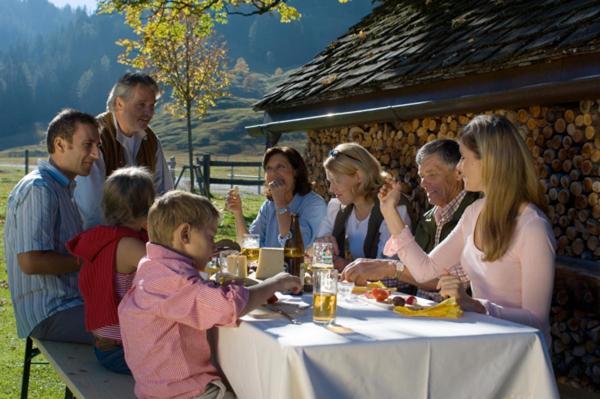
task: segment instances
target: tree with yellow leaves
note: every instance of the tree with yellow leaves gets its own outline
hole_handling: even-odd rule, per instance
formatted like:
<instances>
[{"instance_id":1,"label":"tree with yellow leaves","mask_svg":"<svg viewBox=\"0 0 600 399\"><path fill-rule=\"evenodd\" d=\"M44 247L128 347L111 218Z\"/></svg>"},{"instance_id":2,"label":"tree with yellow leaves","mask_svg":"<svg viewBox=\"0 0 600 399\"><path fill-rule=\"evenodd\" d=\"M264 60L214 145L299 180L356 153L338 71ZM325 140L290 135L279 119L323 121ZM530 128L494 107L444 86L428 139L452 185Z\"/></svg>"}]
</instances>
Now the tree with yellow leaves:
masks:
<instances>
[{"instance_id":1,"label":"tree with yellow leaves","mask_svg":"<svg viewBox=\"0 0 600 399\"><path fill-rule=\"evenodd\" d=\"M191 183L191 190L194 191L193 147L191 117L201 117L214 105L216 99L223 96L229 83L228 75L226 71L226 52L224 46L215 39L212 30L201 23L199 16L181 11L165 10L164 14L158 14L150 17L146 22L146 29L137 31L138 40L126 39L119 40L118 44L124 47L124 53L119 56L119 61L137 69L149 71L161 84L171 87L171 102L165 107L172 115L187 118L188 150ZM169 25L162 22L165 17L169 20Z\"/></svg>"}]
</instances>

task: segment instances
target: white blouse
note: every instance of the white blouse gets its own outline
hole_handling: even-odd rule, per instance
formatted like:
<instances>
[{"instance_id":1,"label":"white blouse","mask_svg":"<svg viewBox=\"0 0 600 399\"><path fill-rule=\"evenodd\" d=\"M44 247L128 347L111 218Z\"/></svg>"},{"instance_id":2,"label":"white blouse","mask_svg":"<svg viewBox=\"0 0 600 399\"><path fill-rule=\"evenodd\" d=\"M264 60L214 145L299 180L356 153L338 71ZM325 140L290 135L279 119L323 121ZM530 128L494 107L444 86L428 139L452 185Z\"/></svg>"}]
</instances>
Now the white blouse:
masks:
<instances>
[{"instance_id":1,"label":"white blouse","mask_svg":"<svg viewBox=\"0 0 600 399\"><path fill-rule=\"evenodd\" d=\"M364 257L364 241L366 237L368 229L368 221L370 217L370 212L367 217L362 220L357 219L355 209L353 209L347 221L345 233L348 239L351 254L353 259ZM327 217L321 224L317 237L332 236L333 230L336 217L342 206L341 202L336 198L332 198L329 202L327 208ZM377 258L384 258L383 249L387 241L390 237L390 233L384 220L381 224L379 232L380 233L377 254ZM411 227L411 221L406 206L398 205L397 210L402 219L407 226Z\"/></svg>"}]
</instances>

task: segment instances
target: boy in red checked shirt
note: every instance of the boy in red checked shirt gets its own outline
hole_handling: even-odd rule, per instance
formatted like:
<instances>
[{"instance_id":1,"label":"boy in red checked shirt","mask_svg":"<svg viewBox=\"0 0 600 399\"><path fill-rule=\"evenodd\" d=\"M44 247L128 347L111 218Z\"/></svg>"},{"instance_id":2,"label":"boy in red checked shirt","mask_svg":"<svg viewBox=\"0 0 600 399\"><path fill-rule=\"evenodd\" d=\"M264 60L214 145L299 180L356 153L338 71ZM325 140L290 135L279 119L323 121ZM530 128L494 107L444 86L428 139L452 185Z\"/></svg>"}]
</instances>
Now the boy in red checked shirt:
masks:
<instances>
[{"instance_id":1,"label":"boy in red checked shirt","mask_svg":"<svg viewBox=\"0 0 600 399\"><path fill-rule=\"evenodd\" d=\"M298 292L302 286L299 279L286 273L281 273L249 289L235 283L225 286L204 280L199 273L210 259L214 251L214 238L220 214L209 200L200 196L180 191L171 191L156 200L148 214L148 232L150 241L147 245L147 255L140 262L132 287L119 305L119 317L126 360L136 381L135 393L138 398L235 398L234 394L225 388L216 369L211 363L211 351L207 338L207 330L216 326L236 326L239 317L264 303L277 291L289 291Z\"/></svg>"}]
</instances>

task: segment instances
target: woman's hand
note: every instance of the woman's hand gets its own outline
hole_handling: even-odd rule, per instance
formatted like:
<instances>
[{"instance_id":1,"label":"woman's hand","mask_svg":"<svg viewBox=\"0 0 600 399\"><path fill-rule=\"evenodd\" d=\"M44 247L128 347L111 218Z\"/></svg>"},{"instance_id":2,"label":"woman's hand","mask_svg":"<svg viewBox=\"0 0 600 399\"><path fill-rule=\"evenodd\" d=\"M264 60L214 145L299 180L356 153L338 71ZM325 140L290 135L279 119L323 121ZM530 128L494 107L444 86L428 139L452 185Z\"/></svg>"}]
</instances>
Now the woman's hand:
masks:
<instances>
[{"instance_id":1,"label":"woman's hand","mask_svg":"<svg viewBox=\"0 0 600 399\"><path fill-rule=\"evenodd\" d=\"M388 182L383 185L379 191L378 196L380 203L380 208L382 215L383 215L389 231L391 235L397 235L404 229L405 225L398 212L396 206L399 202L401 195L401 187L399 182Z\"/></svg>"},{"instance_id":2,"label":"woman's hand","mask_svg":"<svg viewBox=\"0 0 600 399\"><path fill-rule=\"evenodd\" d=\"M400 200L401 194L401 187L400 183L396 182L386 182L380 189L378 196L380 203L380 208L385 217L386 212L389 216L390 213L396 212L396 207Z\"/></svg>"},{"instance_id":3,"label":"woman's hand","mask_svg":"<svg viewBox=\"0 0 600 399\"><path fill-rule=\"evenodd\" d=\"M285 181L282 179L276 179L267 184L274 202L277 208L285 207L287 205L286 198L286 190Z\"/></svg>"},{"instance_id":4,"label":"woman's hand","mask_svg":"<svg viewBox=\"0 0 600 399\"><path fill-rule=\"evenodd\" d=\"M233 188L228 191L225 204L225 209L231 212L236 216L241 216L243 212L242 211L242 201L237 188Z\"/></svg>"},{"instance_id":5,"label":"woman's hand","mask_svg":"<svg viewBox=\"0 0 600 399\"><path fill-rule=\"evenodd\" d=\"M458 278L452 275L445 275L440 277L437 287L440 291L439 293L444 297L454 297L462 310L480 313L485 313L485 309L480 302L470 297L466 292L465 284Z\"/></svg>"}]
</instances>

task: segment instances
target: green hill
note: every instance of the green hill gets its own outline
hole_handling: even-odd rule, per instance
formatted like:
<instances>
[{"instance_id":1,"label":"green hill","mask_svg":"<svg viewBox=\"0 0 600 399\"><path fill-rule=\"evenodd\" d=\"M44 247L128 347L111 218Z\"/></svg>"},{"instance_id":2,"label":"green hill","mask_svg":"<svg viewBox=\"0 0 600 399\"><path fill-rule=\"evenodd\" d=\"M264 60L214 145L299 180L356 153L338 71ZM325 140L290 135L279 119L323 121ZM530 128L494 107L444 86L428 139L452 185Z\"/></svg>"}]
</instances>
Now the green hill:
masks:
<instances>
[{"instance_id":1,"label":"green hill","mask_svg":"<svg viewBox=\"0 0 600 399\"><path fill-rule=\"evenodd\" d=\"M262 154L265 147L265 137L251 137L245 130L245 126L259 124L262 120L262 112L256 112L252 110L252 105L258 101L263 94L284 79L287 74L280 71L275 74L264 74L245 71L234 72L230 89L231 96L218 100L217 106L201 118L192 119L194 153L208 153L220 155L245 154L251 155ZM184 118L175 118L160 108L157 112L152 122L152 126L159 136L163 145L168 152L187 152L187 132ZM305 135L300 133L284 135L279 144L292 146L303 151L305 146Z\"/></svg>"}]
</instances>

